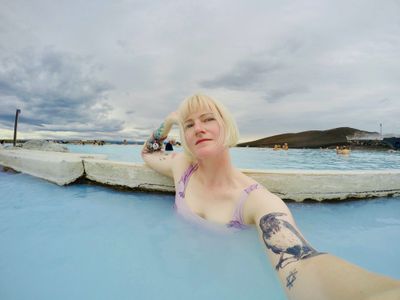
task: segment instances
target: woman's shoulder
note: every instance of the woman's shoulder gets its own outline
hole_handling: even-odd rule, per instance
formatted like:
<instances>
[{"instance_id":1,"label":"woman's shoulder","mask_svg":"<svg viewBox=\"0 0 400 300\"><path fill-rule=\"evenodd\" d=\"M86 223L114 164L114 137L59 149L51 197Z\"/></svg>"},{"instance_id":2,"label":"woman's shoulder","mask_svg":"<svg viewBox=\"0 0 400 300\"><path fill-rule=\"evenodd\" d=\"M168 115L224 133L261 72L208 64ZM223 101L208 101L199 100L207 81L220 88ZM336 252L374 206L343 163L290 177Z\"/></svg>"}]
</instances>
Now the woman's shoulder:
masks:
<instances>
[{"instance_id":1,"label":"woman's shoulder","mask_svg":"<svg viewBox=\"0 0 400 300\"><path fill-rule=\"evenodd\" d=\"M268 190L268 188L253 180L253 184L249 190L247 199L245 205L245 218L247 222L252 223L262 215L270 212L279 211L287 211L287 206L280 197L273 193Z\"/></svg>"},{"instance_id":2,"label":"woman's shoulder","mask_svg":"<svg viewBox=\"0 0 400 300\"><path fill-rule=\"evenodd\" d=\"M253 185L257 184L257 180L256 182L254 179L247 175L242 172L241 170L237 169L234 171L237 173L237 177L239 181L241 186L243 186L243 188L246 188Z\"/></svg>"},{"instance_id":3,"label":"woman's shoulder","mask_svg":"<svg viewBox=\"0 0 400 300\"><path fill-rule=\"evenodd\" d=\"M274 196L267 188L261 184L251 177L242 172L241 170L237 169L238 175L243 186L248 187L254 186L256 188L252 189L251 195L254 195L254 198L265 197L269 197Z\"/></svg>"},{"instance_id":4,"label":"woman's shoulder","mask_svg":"<svg viewBox=\"0 0 400 300\"><path fill-rule=\"evenodd\" d=\"M267 187L266 187L254 180L253 180L251 184L249 186L249 198L250 202L257 206L264 205L268 203L279 201L282 201L278 196L269 191Z\"/></svg>"}]
</instances>

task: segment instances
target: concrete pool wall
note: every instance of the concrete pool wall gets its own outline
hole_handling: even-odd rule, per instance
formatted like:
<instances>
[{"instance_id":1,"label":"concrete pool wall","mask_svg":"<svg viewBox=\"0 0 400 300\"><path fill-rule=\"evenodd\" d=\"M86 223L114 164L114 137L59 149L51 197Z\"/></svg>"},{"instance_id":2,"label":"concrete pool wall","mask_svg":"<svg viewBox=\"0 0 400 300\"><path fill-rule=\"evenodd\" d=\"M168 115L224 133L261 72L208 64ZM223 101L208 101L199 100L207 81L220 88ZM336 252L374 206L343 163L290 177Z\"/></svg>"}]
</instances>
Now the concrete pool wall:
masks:
<instances>
[{"instance_id":1,"label":"concrete pool wall","mask_svg":"<svg viewBox=\"0 0 400 300\"><path fill-rule=\"evenodd\" d=\"M173 180L157 173L143 164L124 162L110 161L106 159L106 155L53 152L36 150L14 149L0 149L0 165L24 173L50 181L59 185L67 185L83 177L102 184L146 191L173 192L174 188ZM343 200L353 198L363 198L400 195L400 170L364 170L360 171L282 170L267 170L241 169L244 173L253 178L272 192L287 200L292 200L300 202L309 199L318 201L331 200Z\"/></svg>"}]
</instances>

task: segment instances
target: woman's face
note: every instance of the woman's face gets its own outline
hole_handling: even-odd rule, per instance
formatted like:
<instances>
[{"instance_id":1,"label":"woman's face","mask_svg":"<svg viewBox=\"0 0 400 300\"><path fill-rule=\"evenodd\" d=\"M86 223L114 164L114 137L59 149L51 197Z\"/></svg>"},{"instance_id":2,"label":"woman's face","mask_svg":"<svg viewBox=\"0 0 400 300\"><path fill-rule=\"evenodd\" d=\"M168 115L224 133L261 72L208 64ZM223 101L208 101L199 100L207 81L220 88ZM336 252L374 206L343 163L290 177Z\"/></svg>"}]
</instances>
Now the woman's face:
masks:
<instances>
[{"instance_id":1,"label":"woman's face","mask_svg":"<svg viewBox=\"0 0 400 300\"><path fill-rule=\"evenodd\" d=\"M189 149L197 159L201 159L213 156L224 150L223 141L224 132L217 119L214 112L207 110L202 111L190 114L184 121L183 125L186 143Z\"/></svg>"}]
</instances>

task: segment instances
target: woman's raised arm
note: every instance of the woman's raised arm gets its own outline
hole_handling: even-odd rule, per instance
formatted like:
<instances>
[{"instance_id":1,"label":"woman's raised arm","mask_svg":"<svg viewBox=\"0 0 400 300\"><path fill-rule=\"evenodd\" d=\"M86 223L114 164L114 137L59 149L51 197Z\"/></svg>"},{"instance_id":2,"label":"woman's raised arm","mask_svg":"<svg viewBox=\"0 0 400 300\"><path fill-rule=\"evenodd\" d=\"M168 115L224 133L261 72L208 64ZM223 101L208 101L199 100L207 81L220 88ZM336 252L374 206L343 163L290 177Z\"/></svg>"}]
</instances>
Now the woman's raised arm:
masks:
<instances>
[{"instance_id":1,"label":"woman's raised arm","mask_svg":"<svg viewBox=\"0 0 400 300\"><path fill-rule=\"evenodd\" d=\"M277 272L288 298L292 300L331 299L349 299L353 300L362 299L400 299L400 282L368 271L332 255L315 250L304 238L297 227L289 210L284 202L278 197L265 190L260 190L253 194L247 203L247 217L253 220L256 225L262 241L265 246L270 261Z\"/></svg>"},{"instance_id":2,"label":"woman's raised arm","mask_svg":"<svg viewBox=\"0 0 400 300\"><path fill-rule=\"evenodd\" d=\"M166 154L162 149L163 143L171 129L174 124L178 124L178 117L176 112L173 112L167 116L167 117L156 130L154 130L148 139L144 144L141 154L144 161L147 165L156 171L160 173L169 177L173 178L173 164L176 157L180 155L176 153Z\"/></svg>"}]
</instances>

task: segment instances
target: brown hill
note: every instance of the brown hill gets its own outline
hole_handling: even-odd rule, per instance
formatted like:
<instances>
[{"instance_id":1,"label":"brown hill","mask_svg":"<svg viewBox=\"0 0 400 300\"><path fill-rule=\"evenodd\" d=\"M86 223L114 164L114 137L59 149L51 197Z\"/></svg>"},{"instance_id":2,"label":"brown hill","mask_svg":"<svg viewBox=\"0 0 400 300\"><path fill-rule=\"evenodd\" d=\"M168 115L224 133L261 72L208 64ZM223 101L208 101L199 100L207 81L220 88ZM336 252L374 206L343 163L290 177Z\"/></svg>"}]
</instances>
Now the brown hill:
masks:
<instances>
[{"instance_id":1,"label":"brown hill","mask_svg":"<svg viewBox=\"0 0 400 300\"><path fill-rule=\"evenodd\" d=\"M338 145L349 145L347 137L358 136L376 135L379 133L373 132L369 132L347 127L338 128L322 131L312 130L314 131L306 131L298 133L290 133L277 135L253 141L238 144L239 147L273 147L277 144L281 145L287 142L290 148L306 148L335 147Z\"/></svg>"}]
</instances>

